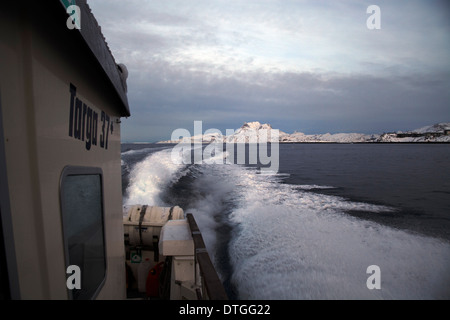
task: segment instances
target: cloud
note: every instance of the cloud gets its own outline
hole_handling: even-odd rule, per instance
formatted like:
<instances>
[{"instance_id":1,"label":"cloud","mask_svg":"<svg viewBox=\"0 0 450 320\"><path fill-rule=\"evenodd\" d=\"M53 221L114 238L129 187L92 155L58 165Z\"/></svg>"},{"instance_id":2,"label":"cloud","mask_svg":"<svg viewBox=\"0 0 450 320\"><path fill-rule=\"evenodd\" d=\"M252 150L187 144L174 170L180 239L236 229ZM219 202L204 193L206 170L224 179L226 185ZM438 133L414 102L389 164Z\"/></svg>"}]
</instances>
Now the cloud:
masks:
<instances>
[{"instance_id":1,"label":"cloud","mask_svg":"<svg viewBox=\"0 0 450 320\"><path fill-rule=\"evenodd\" d=\"M369 1L278 1L272 0L250 1L142 1L94 0L89 2L117 61L125 63L130 71L128 86L132 118L123 121L123 140L157 140L168 139L173 129L191 127L194 120L204 120L204 128L215 127L221 130L237 128L245 121L260 120L288 132L299 130L308 133L355 131L366 133L394 130L406 130L441 121L448 121L450 66L448 58L450 51L450 16L446 2L436 1L431 6L425 1L379 1L382 17L382 30L373 31L366 29L366 11Z\"/></svg>"},{"instance_id":2,"label":"cloud","mask_svg":"<svg viewBox=\"0 0 450 320\"><path fill-rule=\"evenodd\" d=\"M284 131L304 130L308 133L320 133L326 131L355 131L365 133L379 133L380 127L387 131L412 129L424 123L434 123L447 118L450 96L449 73L404 75L384 77L367 75L351 75L331 73L326 74L287 72L236 72L227 76L211 74L205 74L202 70L184 66L172 65L164 61L157 61L152 68L154 72L131 86L138 92L132 94L133 98L131 104L136 106L135 112L141 115L146 114L148 128L155 124L166 124L166 129L160 131L161 139L167 139L173 130L179 127L190 128L195 120L203 120L208 127L215 127L221 130L238 128L244 121L257 120L271 123ZM136 121L142 121L140 116ZM137 130L143 129L136 126Z\"/></svg>"}]
</instances>

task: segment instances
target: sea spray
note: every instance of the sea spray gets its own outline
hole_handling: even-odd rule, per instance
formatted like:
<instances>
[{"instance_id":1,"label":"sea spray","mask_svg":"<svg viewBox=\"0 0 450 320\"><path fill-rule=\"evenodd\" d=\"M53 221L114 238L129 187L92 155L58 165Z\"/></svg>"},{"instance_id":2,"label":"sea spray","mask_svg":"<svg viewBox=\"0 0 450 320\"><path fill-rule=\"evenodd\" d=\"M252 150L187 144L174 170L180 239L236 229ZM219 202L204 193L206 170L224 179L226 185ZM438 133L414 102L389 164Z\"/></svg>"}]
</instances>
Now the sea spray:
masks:
<instances>
[{"instance_id":1,"label":"sea spray","mask_svg":"<svg viewBox=\"0 0 450 320\"><path fill-rule=\"evenodd\" d=\"M395 213L397 208L349 200L345 198L320 193L321 189L328 190L334 187L311 184L289 184L289 174L259 175L257 169L232 164L226 165L215 164L179 165L168 163L169 150L162 150L155 153L134 166L130 175L128 204L152 199L157 205L168 204L169 190L181 191L176 195L188 204L187 208L195 214L215 264L224 262L218 258L224 239L218 237L218 230L225 228L229 229L226 245L229 267L215 266L222 271L222 279L228 279L236 291L236 297L242 299L449 299L450 244L446 241L411 233L350 216L346 212L352 210L371 213ZM369 276L366 271L372 264L380 267L381 290L369 290L366 284Z\"/></svg>"}]
</instances>

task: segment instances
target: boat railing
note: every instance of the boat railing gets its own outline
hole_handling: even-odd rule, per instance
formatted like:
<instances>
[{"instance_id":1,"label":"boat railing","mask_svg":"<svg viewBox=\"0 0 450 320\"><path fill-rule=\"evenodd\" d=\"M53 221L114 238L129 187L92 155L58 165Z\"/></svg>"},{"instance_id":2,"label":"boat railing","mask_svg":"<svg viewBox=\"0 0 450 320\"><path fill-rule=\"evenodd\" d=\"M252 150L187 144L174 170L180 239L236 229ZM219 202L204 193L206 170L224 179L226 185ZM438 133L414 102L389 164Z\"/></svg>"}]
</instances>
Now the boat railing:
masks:
<instances>
[{"instance_id":1,"label":"boat railing","mask_svg":"<svg viewBox=\"0 0 450 320\"><path fill-rule=\"evenodd\" d=\"M187 212L186 216L191 232L194 243L195 257L196 264L199 266L201 278L202 291L197 293L198 299L221 300L229 300L221 281L213 265L207 250L200 230L192 214Z\"/></svg>"}]
</instances>

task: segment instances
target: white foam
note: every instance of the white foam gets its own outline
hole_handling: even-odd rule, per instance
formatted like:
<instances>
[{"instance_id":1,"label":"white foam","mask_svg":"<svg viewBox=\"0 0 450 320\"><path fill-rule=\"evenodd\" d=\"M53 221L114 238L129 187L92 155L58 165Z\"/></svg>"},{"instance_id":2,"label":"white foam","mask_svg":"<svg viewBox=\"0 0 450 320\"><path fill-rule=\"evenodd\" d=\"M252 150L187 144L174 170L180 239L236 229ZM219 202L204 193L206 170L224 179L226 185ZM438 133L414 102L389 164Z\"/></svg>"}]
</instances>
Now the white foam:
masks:
<instances>
[{"instance_id":1,"label":"white foam","mask_svg":"<svg viewBox=\"0 0 450 320\"><path fill-rule=\"evenodd\" d=\"M224 211L229 204L225 201L231 198L235 188L235 185L232 180L228 179L228 172L231 166L218 164L203 164L201 168L202 175L199 175L192 185L193 191L195 195L195 200L191 202L191 206L186 208L186 212L191 212L194 216L203 236L207 248L212 260L215 261L216 251L217 229L221 227L220 222L216 218L217 215Z\"/></svg>"},{"instance_id":2,"label":"white foam","mask_svg":"<svg viewBox=\"0 0 450 320\"><path fill-rule=\"evenodd\" d=\"M133 167L130 173L129 180L129 185L127 189L128 198L124 199L124 205L137 204L144 204L158 206L168 206L161 198L161 194L168 185L176 181L189 172L184 163L190 163L191 152L202 148L202 146L192 148L185 149L180 152L174 152L166 147L162 147L160 151L154 152ZM226 152L219 151L204 155L203 163L224 163L222 159L226 158L228 154ZM129 154L153 151L156 148L146 148L147 151L137 150L130 150L125 153Z\"/></svg>"},{"instance_id":3,"label":"white foam","mask_svg":"<svg viewBox=\"0 0 450 320\"><path fill-rule=\"evenodd\" d=\"M349 216L345 211L352 210L375 212L395 211L393 208L365 203L349 201L343 198L311 192L310 189L329 188L329 186L297 186L281 183L279 175L259 175L256 170L234 165L204 164L197 168L200 172L192 186L199 196L191 208L183 208L194 213L210 253L214 259L217 228L221 228L214 215L224 211L224 206L232 206L229 218L234 227L229 246L229 252L233 271L231 281L237 287L239 299L421 299L450 298L450 244L442 240L416 235ZM157 205L164 205L160 194L164 187L178 179L187 172L186 166L174 164L168 149L153 154L135 166L130 175L129 197L125 204L141 203ZM381 290L369 290L365 283L369 276L366 271L369 265L379 265L381 272ZM215 157L227 156L218 153Z\"/></svg>"},{"instance_id":4,"label":"white foam","mask_svg":"<svg viewBox=\"0 0 450 320\"><path fill-rule=\"evenodd\" d=\"M255 175L248 169L245 174L239 172L240 199L238 208L232 213L232 220L238 225L229 248L234 269L232 281L237 287L240 299L419 299L450 298L448 269L450 271L450 247L448 243L435 239L415 235L348 216L343 211L348 210L359 210L379 212L394 210L388 207L348 201L342 198L305 192L287 184L275 184L267 177ZM381 270L381 290L369 290L366 285L366 281L369 276L366 271L369 265L378 265Z\"/></svg>"},{"instance_id":5,"label":"white foam","mask_svg":"<svg viewBox=\"0 0 450 320\"><path fill-rule=\"evenodd\" d=\"M137 149L133 149L125 151L121 153L122 157L124 156L128 156L136 154L144 154L146 153L159 151L162 150L170 148L166 146L163 147L156 147Z\"/></svg>"},{"instance_id":6,"label":"white foam","mask_svg":"<svg viewBox=\"0 0 450 320\"><path fill-rule=\"evenodd\" d=\"M311 185L296 185L295 188L305 190L312 190L317 189L315 190L324 189L332 189L335 187L329 186Z\"/></svg>"},{"instance_id":7,"label":"white foam","mask_svg":"<svg viewBox=\"0 0 450 320\"><path fill-rule=\"evenodd\" d=\"M130 172L129 185L127 190L128 198L124 200L124 205L140 204L144 204L156 206L168 206L161 198L161 193L164 189L170 183L175 181L186 173L182 171L185 165L173 163L171 149L168 149L153 153L142 161L136 164Z\"/></svg>"}]
</instances>

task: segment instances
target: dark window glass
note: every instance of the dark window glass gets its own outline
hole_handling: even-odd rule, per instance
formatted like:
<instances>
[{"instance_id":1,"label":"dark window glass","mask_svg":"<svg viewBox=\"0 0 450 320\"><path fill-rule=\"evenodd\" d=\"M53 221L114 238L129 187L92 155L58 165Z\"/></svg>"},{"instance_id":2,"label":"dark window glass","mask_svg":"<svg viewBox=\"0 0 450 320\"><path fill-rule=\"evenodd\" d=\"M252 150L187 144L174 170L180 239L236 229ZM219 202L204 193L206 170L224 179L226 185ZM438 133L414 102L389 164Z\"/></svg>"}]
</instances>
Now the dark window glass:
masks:
<instances>
[{"instance_id":1,"label":"dark window glass","mask_svg":"<svg viewBox=\"0 0 450 320\"><path fill-rule=\"evenodd\" d=\"M70 265L75 265L79 267L81 272L81 289L69 289L72 299L90 299L95 298L104 281L106 274L106 264L104 234L103 207L102 182L102 175L100 169L90 168L68 167L63 174L61 185L62 215L66 254L66 268Z\"/></svg>"}]
</instances>

